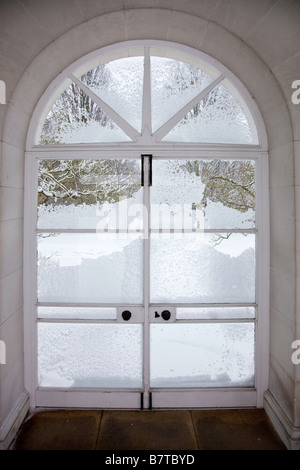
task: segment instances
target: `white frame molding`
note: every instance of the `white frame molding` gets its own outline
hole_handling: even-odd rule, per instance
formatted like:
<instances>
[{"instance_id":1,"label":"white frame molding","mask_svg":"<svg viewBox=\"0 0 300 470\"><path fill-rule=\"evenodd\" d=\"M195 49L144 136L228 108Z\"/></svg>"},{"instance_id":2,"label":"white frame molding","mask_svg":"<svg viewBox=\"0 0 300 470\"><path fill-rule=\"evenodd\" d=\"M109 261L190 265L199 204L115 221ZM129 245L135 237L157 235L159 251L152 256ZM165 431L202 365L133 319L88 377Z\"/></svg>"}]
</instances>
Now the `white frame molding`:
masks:
<instances>
[{"instance_id":1,"label":"white frame molding","mask_svg":"<svg viewBox=\"0 0 300 470\"><path fill-rule=\"evenodd\" d=\"M95 66L115 58L133 55L142 48L145 50L145 69L147 77L144 83L145 88L149 89L149 48L159 48L171 57L176 53L178 60L182 55L182 60L194 61L202 65L204 70L208 70L211 75L215 77L215 81L195 97L196 102L200 100L222 81L227 79L232 86L232 93L236 90L243 99L249 112L245 109L249 123L257 131L259 145L246 145L241 147L258 149L266 151L268 147L267 136L263 120L257 105L245 86L229 69L215 59L195 49L172 42L152 40L128 41L105 47L84 56L69 66L51 83L38 102L30 122L26 143L26 151L50 146L41 146L36 144L37 137L40 133L43 121L56 98L74 79L77 85L81 87L100 106L104 106L108 113L112 112L117 124L135 140L140 146L158 144L158 138L162 138L168 131L166 122L162 127L160 136L156 137L157 131L152 136L149 102L149 96L144 92L142 124L142 131L147 127L149 134L142 136L117 113L80 81L78 77ZM187 112L184 106L171 120L172 128ZM174 145L167 142L163 145L167 146ZM69 143L58 147L68 147ZM221 149L228 145L220 145ZM122 142L121 146L128 145ZM189 146L189 142L184 145Z\"/></svg>"},{"instance_id":2,"label":"white frame molding","mask_svg":"<svg viewBox=\"0 0 300 470\"><path fill-rule=\"evenodd\" d=\"M25 203L24 272L25 345L25 387L30 392L31 406L70 407L141 408L141 393L144 392L143 407L147 408L152 407L190 408L205 407L262 407L264 394L268 387L269 325L269 225L268 145L265 128L261 115L255 102L243 84L224 66L207 55L186 46L163 41L128 41L99 49L83 57L64 70L49 86L39 101L31 119L27 137L25 161ZM37 159L140 158L141 154L152 154L154 158L249 159L256 161L256 191L257 203L256 297L257 310L256 327L256 354L255 389L240 389L150 390L148 374L144 375L144 390L113 390L39 389L37 385L36 373L37 367L37 325L34 313L36 309L36 267L35 263L36 245L36 225ZM151 127L151 108L146 90L149 90L149 73L145 75L143 102L142 134L140 134L118 114L80 82L78 76L94 66L107 61L111 57L117 58L118 53L123 56L133 54L136 49L145 48L145 70L149 70L149 47L161 48L180 60L180 56L205 64L216 76L214 82L183 108L153 134ZM258 135L259 145L235 145L180 143L161 142L162 138L168 133L194 103L198 101L224 79L228 79L245 101ZM133 141L129 143L93 144L36 145L36 138L41 129L41 124L54 100L64 89L71 79L103 108ZM149 362L149 322L145 322L144 327L145 354L144 363ZM149 289L147 281L144 285L145 318L148 318L148 307ZM145 240L144 253L149 260L149 242ZM147 208L149 203L149 191L144 191L144 202ZM144 272L150 270L147 261L144 266Z\"/></svg>"}]
</instances>

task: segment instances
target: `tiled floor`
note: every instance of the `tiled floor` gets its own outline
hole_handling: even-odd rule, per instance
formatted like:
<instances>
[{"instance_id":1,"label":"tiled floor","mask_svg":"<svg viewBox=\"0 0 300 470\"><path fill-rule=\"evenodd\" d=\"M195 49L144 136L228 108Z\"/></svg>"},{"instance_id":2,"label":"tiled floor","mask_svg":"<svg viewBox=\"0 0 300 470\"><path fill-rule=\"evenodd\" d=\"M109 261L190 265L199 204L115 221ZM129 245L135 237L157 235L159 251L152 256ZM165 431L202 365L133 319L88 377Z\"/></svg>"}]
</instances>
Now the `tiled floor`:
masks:
<instances>
[{"instance_id":1,"label":"tiled floor","mask_svg":"<svg viewBox=\"0 0 300 470\"><path fill-rule=\"evenodd\" d=\"M11 450L163 450L285 450L285 447L274 430L264 410L259 409L247 410L205 410L161 411L124 411L90 410L66 410L40 411L27 418L23 424L13 445Z\"/></svg>"}]
</instances>

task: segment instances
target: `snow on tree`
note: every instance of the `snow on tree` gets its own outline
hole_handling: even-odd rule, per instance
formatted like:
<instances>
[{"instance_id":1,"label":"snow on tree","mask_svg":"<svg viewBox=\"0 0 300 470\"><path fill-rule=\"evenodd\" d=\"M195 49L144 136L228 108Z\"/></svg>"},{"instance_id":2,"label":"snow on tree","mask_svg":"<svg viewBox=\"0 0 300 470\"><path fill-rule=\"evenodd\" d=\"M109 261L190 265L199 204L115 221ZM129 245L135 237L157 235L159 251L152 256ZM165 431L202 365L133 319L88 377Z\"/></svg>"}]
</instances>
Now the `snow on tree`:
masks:
<instances>
[{"instance_id":1,"label":"snow on tree","mask_svg":"<svg viewBox=\"0 0 300 470\"><path fill-rule=\"evenodd\" d=\"M184 169L190 173L194 173L201 178L201 182L205 185L201 203L205 209L209 199L213 202L221 202L224 206L232 208L241 212L245 212L251 209L255 210L255 167L253 161L239 161L215 159L216 160L195 160L187 162Z\"/></svg>"},{"instance_id":2,"label":"snow on tree","mask_svg":"<svg viewBox=\"0 0 300 470\"><path fill-rule=\"evenodd\" d=\"M49 205L52 207L59 205L78 205L82 204L91 205L96 204L100 206L105 202L113 203L119 201L124 198L130 198L140 187L140 170L136 161L124 160L87 160L43 160L39 162L38 205Z\"/></svg>"},{"instance_id":3,"label":"snow on tree","mask_svg":"<svg viewBox=\"0 0 300 470\"><path fill-rule=\"evenodd\" d=\"M65 134L74 129L80 122L83 126L91 122L96 122L103 127L116 127L113 122L90 97L85 94L75 83L71 83L61 95L57 99L51 108L45 121L40 138L40 144L57 144L61 142ZM95 68L85 74L82 78L82 82L86 85L91 87L93 86L97 87L100 83L109 83L110 77L108 68L104 65Z\"/></svg>"}]
</instances>

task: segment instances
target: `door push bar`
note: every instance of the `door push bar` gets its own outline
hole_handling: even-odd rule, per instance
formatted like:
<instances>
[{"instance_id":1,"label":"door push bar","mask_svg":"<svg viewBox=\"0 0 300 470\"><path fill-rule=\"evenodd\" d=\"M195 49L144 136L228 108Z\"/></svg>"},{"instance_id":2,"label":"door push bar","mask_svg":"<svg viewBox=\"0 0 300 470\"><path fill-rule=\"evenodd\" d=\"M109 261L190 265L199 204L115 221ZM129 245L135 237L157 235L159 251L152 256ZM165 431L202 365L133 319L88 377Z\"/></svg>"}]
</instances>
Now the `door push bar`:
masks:
<instances>
[{"instance_id":1,"label":"door push bar","mask_svg":"<svg viewBox=\"0 0 300 470\"><path fill-rule=\"evenodd\" d=\"M150 154L143 154L145 155L141 155L141 186L144 186L144 166L145 158L149 159L148 160L148 186L152 186L152 155Z\"/></svg>"}]
</instances>

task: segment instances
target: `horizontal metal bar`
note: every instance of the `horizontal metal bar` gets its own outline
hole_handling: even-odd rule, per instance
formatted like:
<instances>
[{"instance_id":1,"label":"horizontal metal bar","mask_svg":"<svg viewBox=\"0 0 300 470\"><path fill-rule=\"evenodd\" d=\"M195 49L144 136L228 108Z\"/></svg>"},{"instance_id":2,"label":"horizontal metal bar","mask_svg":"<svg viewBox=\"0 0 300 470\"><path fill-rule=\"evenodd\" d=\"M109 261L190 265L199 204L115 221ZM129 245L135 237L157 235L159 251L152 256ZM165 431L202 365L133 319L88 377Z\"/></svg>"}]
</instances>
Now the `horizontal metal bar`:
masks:
<instances>
[{"instance_id":1,"label":"horizontal metal bar","mask_svg":"<svg viewBox=\"0 0 300 470\"><path fill-rule=\"evenodd\" d=\"M81 323L88 324L110 324L125 323L124 321L120 321L116 319L97 319L85 318L87 319L79 318L55 318L51 317L47 318L37 317L37 323L64 323L83 324ZM142 322L137 322L140 323Z\"/></svg>"},{"instance_id":2,"label":"horizontal metal bar","mask_svg":"<svg viewBox=\"0 0 300 470\"><path fill-rule=\"evenodd\" d=\"M71 394L79 393L84 392L89 392L94 393L92 392L101 393L108 393L112 395L118 395L118 394L123 392L130 393L140 393L144 390L141 388L124 388L126 387L118 388L106 388L108 387L87 388L81 387L83 388L74 387L70 388L56 387L44 387L40 386L38 387L37 388L37 392L45 392L45 393L53 391L54 392L61 392L59 391L65 392L66 390Z\"/></svg>"},{"instance_id":3,"label":"horizontal metal bar","mask_svg":"<svg viewBox=\"0 0 300 470\"><path fill-rule=\"evenodd\" d=\"M180 387L182 388L174 387L151 387L150 389L152 393L156 392L168 394L168 392L182 392L186 391L191 393L198 392L213 391L226 391L228 392L233 391L250 392L254 392L256 391L256 387L250 387L244 386L246 387L239 386L233 387L235 386L226 387L222 386L224 387Z\"/></svg>"},{"instance_id":4,"label":"horizontal metal bar","mask_svg":"<svg viewBox=\"0 0 300 470\"><path fill-rule=\"evenodd\" d=\"M55 317L37 317L36 319L38 323L88 323L95 324L93 323L126 324L140 324L144 323L143 321L131 320L127 322L122 319L114 318L116 319L80 318L75 318L63 317L59 318ZM181 319L176 319L175 322L164 322L170 325L176 323L184 324L189 323L253 323L257 323L257 319L248 317L247 318L231 317L226 317L222 318L213 318ZM161 324L161 322L150 321L148 322L151 324Z\"/></svg>"},{"instance_id":5,"label":"horizontal metal bar","mask_svg":"<svg viewBox=\"0 0 300 470\"><path fill-rule=\"evenodd\" d=\"M149 307L156 308L163 308L167 307L180 308L235 308L248 307L252 307L256 308L258 303L254 302L248 302L242 303L244 302L232 303L178 303L171 303L165 302L167 303L151 303L150 302Z\"/></svg>"},{"instance_id":6,"label":"horizontal metal bar","mask_svg":"<svg viewBox=\"0 0 300 470\"><path fill-rule=\"evenodd\" d=\"M162 157L173 159L179 158L183 159L194 158L201 158L207 160L218 158L225 159L255 159L261 156L268 157L268 152L264 150L258 145L236 144L200 144L187 142L183 144L179 143L162 142L155 144L155 149L150 145L134 144L125 142L120 145L120 143L102 144L66 144L59 144L39 145L35 146L30 150L27 153L39 159L53 159L54 157L62 159L92 159L96 158L115 159L123 159L121 158L135 159L140 158L141 153L153 153L153 158Z\"/></svg>"},{"instance_id":7,"label":"horizontal metal bar","mask_svg":"<svg viewBox=\"0 0 300 470\"><path fill-rule=\"evenodd\" d=\"M86 303L88 302L82 303L60 302L37 302L36 307L64 307L91 308L143 308L143 304L137 304L117 303Z\"/></svg>"},{"instance_id":8,"label":"horizontal metal bar","mask_svg":"<svg viewBox=\"0 0 300 470\"><path fill-rule=\"evenodd\" d=\"M192 319L176 319L174 323L186 324L189 323L198 323L196 324L203 323L207 324L218 323L257 323L257 319L255 318L243 318L233 317L235 318L229 317L223 318L206 318L200 319L202 318ZM157 322L149 322L152 324L157 324L159 323ZM159 322L160 325L162 323L160 322Z\"/></svg>"},{"instance_id":9,"label":"horizontal metal bar","mask_svg":"<svg viewBox=\"0 0 300 470\"><path fill-rule=\"evenodd\" d=\"M143 234L147 232L145 229L107 229L68 229L46 228L41 229L37 227L36 232L38 234L63 233L86 234L84 233L99 234ZM254 234L258 232L256 228L250 229L194 229L171 229L150 228L147 233L154 234L179 234L212 233L235 233L250 234Z\"/></svg>"},{"instance_id":10,"label":"horizontal metal bar","mask_svg":"<svg viewBox=\"0 0 300 470\"><path fill-rule=\"evenodd\" d=\"M107 229L109 230L101 229L60 229L48 228L46 229L36 229L36 234L62 233L69 234L67 233L73 234L71 233L78 234L131 234L141 234L145 231L142 229L139 230L135 229Z\"/></svg>"},{"instance_id":11,"label":"horizontal metal bar","mask_svg":"<svg viewBox=\"0 0 300 470\"><path fill-rule=\"evenodd\" d=\"M243 307L256 307L258 306L256 302L220 303L173 303L167 302L165 303L150 303L149 307L157 308L162 307L168 307L168 306L176 308L217 308L232 307L236 308ZM36 307L89 307L93 308L97 307L102 308L116 308L120 307L137 308L141 308L145 306L143 304L111 303L87 303L55 302L37 302Z\"/></svg>"},{"instance_id":12,"label":"horizontal metal bar","mask_svg":"<svg viewBox=\"0 0 300 470\"><path fill-rule=\"evenodd\" d=\"M257 233L257 229L253 228L254 229L231 229L227 228L227 229L222 228L218 229L187 229L181 228L183 229L162 229L151 228L149 229L150 233L163 233L161 234L168 233L250 233Z\"/></svg>"}]
</instances>

